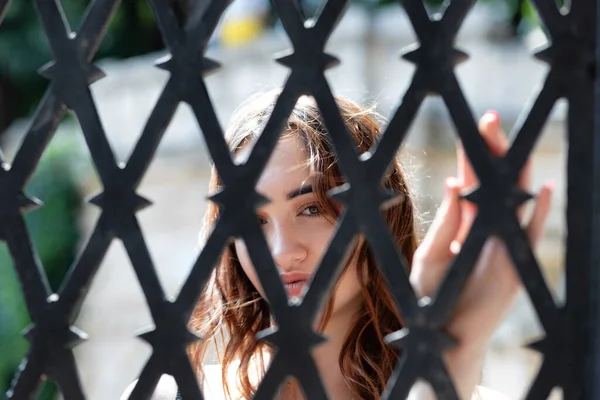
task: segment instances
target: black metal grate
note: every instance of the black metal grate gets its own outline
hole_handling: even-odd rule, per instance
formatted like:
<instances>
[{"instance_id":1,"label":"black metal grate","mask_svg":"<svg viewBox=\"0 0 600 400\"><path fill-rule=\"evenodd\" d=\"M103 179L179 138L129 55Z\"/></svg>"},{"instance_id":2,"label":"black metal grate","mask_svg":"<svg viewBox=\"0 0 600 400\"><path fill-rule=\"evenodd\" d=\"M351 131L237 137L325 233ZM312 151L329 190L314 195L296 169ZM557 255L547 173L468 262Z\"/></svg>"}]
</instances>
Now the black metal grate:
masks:
<instances>
[{"instance_id":1,"label":"black metal grate","mask_svg":"<svg viewBox=\"0 0 600 400\"><path fill-rule=\"evenodd\" d=\"M419 45L402 56L417 65L409 87L371 157L358 157L323 72L339 61L324 52L325 43L348 5L348 0L328 0L322 8L315 25L306 26L295 0L272 0L293 46L293 53L277 60L291 70L274 110L247 163L234 165L202 77L220 66L204 56L209 38L230 1L202 0L182 29L169 0L149 0L171 57L158 65L171 75L128 161L119 166L106 138L89 86L104 75L91 63L120 0L92 0L78 32L71 32L57 0L34 0L55 59L41 71L51 82L11 166L0 159L0 238L8 244L33 323L25 332L32 345L8 395L10 399L29 399L35 394L43 376L57 382L66 399L85 399L71 349L86 336L72 325L101 261L114 237L122 239L150 308L155 328L140 336L152 345L153 351L130 398L149 398L163 372L175 376L184 400L203 398L185 352L186 346L198 338L187 330L188 318L211 271L231 235L244 237L279 326L261 336L279 348L255 398L271 399L285 376L295 375L311 400L327 398L309 349L324 339L310 329L322 302L340 273L339 264L354 234L362 232L369 241L407 327L389 338L399 345L425 349L421 352L410 352L399 363L384 393L387 399L404 398L417 377L428 380L442 399L458 398L440 356L451 340L441 331L486 239L493 233L504 239L545 331L545 339L533 346L545 356L542 366L529 392L528 399L546 398L554 386L561 386L567 399L592 398L593 363L587 354L596 322L591 311L592 204L594 163L593 148L596 6L594 0L573 0L570 12L563 16L553 0L533 0L553 44L535 56L551 65L542 89L515 129L513 144L504 158L492 157L478 133L475 119L454 74L454 67L468 56L454 47L455 37L474 0L453 0L440 20L431 20L421 0L401 0L418 37ZM432 93L442 96L481 184L466 197L480 209L459 256L455 260L433 303L420 305L407 278L405 261L397 250L379 208L391 196L377 184L403 140L424 98ZM253 189L299 96L303 94L315 96L348 183L335 196L346 205L333 240L302 304L289 306L254 211L264 200ZM135 192L177 107L182 100L192 107L225 187L211 199L221 206L221 216L175 302L167 300L152 262L135 213L150 203ZM102 209L97 225L58 293L52 294L24 224L23 213L37 202L22 192L67 108L75 112L105 190L90 201ZM565 97L568 101L568 183L566 279L566 305L555 305L526 237L515 215L515 207L531 197L516 188L517 178L556 100ZM0 0L0 17L12 1Z\"/></svg>"}]
</instances>

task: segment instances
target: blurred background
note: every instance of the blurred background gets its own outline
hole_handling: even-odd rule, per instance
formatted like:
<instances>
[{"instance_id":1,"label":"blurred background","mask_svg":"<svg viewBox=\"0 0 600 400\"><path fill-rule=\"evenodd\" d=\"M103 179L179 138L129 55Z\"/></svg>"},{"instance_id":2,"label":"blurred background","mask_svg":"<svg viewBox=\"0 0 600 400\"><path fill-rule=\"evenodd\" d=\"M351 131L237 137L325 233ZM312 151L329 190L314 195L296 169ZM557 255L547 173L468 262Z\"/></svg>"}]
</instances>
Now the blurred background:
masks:
<instances>
[{"instance_id":1,"label":"blurred background","mask_svg":"<svg viewBox=\"0 0 600 400\"><path fill-rule=\"evenodd\" d=\"M474 113L477 117L490 108L499 111L507 133L527 110L549 68L532 57L533 50L547 41L530 2L515 0L481 0L467 17L456 44L472 57L455 70ZM198 124L186 104L181 104L138 193L155 203L138 214L159 275L168 295L175 296L197 254L200 224L205 205L209 159ZM75 349L79 372L89 399L117 399L128 384L137 377L151 349L134 335L152 323L145 301L121 242L113 241L81 310L77 325L91 336L89 340ZM152 64L166 52L147 0L124 0L116 14L95 60L108 76L91 86L109 140L120 161L126 161L169 75ZM52 286L56 290L74 258L86 242L100 212L83 200L101 188L76 118L68 114L60 126L26 191L42 200L45 206L27 214L25 219ZM334 92L368 104L375 104L383 115L390 117L411 80L413 65L400 59L400 50L416 41L408 18L396 1L354 0L329 42L328 52L342 59L341 65L326 72ZM284 83L288 70L273 61L276 54L291 47L268 0L234 0L215 33L207 55L223 64L223 69L205 79L223 127L237 105L251 94L277 87ZM0 144L9 164L48 83L36 71L53 58L32 1L17 1L12 4L0 29ZM426 231L442 195L444 178L455 173L455 129L440 98L428 98L424 104L401 151L420 210L422 231ZM551 216L537 255L558 303L563 295L565 157L564 128L565 104L558 102L533 153L533 192L550 178L556 185ZM522 398L542 359L537 353L521 348L543 334L527 295L521 295L508 318L495 335L483 374L484 383L514 398ZM30 321L6 246L0 242L0 392L5 392L28 346L19 333ZM61 0L72 29L76 29L90 0ZM171 0L182 17L193 5L195 0ZM321 1L305 0L301 4L307 16L313 15ZM38 397L49 400L58 396L54 386L48 383ZM426 3L431 12L443 11L444 4L436 0Z\"/></svg>"}]
</instances>

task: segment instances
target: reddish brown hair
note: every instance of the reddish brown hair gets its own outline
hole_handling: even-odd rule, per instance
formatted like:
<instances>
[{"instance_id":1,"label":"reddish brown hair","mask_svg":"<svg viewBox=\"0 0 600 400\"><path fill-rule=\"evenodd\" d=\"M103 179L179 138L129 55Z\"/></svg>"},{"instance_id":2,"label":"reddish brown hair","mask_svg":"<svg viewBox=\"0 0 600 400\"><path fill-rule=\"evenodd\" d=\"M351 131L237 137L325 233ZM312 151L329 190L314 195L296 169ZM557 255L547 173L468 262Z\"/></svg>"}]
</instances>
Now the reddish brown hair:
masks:
<instances>
[{"instance_id":1,"label":"reddish brown hair","mask_svg":"<svg viewBox=\"0 0 600 400\"><path fill-rule=\"evenodd\" d=\"M271 350L267 344L256 339L256 334L273 324L268 305L244 273L237 259L233 245L229 244L215 270L192 316L191 328L199 332L205 340L190 346L189 352L192 363L198 368L199 377L209 339L221 338L223 352L217 354L222 367L222 375L225 393L231 394L226 375L232 363L238 361L237 387L243 398L248 399L254 395L256 382L252 381L250 369L259 361L258 369L264 369L263 353ZM392 297L376 264L372 250L361 240L348 259L357 265L357 273L364 301L345 339L339 359L340 369L349 387L358 399L379 399L398 359L398 350L384 343L384 336L403 327ZM308 163L317 174L317 179L313 187L323 211L334 221L341 211L340 205L326 196L327 190L344 183L337 161L318 108L312 98L301 97L290 117L284 135L298 135L306 144ZM385 186L402 196L403 200L384 211L384 215L400 249L410 265L417 243L413 202L400 163L396 160L392 164L384 180ZM259 136L272 111L279 92L269 92L252 98L239 108L233 117L226 135L229 146L234 152L249 144ZM337 104L351 134L361 153L370 150L380 134L380 117L371 110L342 97L336 97ZM203 235L205 239L218 218L218 206L210 203L205 214ZM221 185L217 172L213 166L209 191L214 193ZM333 304L330 300L321 317L321 330L328 319Z\"/></svg>"}]
</instances>

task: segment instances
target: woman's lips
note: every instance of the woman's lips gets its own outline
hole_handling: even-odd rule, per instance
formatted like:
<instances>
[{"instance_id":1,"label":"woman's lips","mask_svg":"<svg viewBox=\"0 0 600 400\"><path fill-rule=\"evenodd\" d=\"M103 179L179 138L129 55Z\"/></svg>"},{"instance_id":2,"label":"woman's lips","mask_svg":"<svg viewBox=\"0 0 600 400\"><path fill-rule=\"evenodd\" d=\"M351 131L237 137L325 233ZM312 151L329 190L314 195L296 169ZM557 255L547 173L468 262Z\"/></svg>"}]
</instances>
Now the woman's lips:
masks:
<instances>
[{"instance_id":1,"label":"woman's lips","mask_svg":"<svg viewBox=\"0 0 600 400\"><path fill-rule=\"evenodd\" d=\"M301 293L307 281L305 280L301 280L297 281L288 283L285 284L285 288L288 295L288 298L298 297Z\"/></svg>"},{"instance_id":2,"label":"woman's lips","mask_svg":"<svg viewBox=\"0 0 600 400\"><path fill-rule=\"evenodd\" d=\"M280 274L281 279L287 293L289 299L291 299L299 296L303 290L304 287L310 277L310 274L300 271L289 271Z\"/></svg>"}]
</instances>

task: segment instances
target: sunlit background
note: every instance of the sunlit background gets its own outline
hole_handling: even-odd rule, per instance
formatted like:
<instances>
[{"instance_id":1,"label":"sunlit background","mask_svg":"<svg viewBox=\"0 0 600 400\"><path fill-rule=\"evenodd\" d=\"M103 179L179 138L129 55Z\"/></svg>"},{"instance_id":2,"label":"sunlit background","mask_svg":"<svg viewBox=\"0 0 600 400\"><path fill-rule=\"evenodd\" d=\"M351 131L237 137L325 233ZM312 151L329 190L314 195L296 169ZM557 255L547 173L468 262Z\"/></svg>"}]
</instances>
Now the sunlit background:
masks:
<instances>
[{"instance_id":1,"label":"sunlit background","mask_svg":"<svg viewBox=\"0 0 600 400\"><path fill-rule=\"evenodd\" d=\"M544 78L548 66L532 57L535 48L545 44L545 37L529 1L486 0L476 4L464 24L456 45L472 57L455 70L475 116L493 108L499 112L507 133L526 110ZM160 278L169 295L175 296L198 252L198 233L205 204L209 159L198 124L186 104L181 104L160 146L157 155L138 192L155 204L138 214ZM136 378L149 355L151 347L135 337L137 331L151 326L152 320L130 262L120 241L113 241L83 305L77 324L91 338L75 349L80 376L89 399L117 399L128 384ZM147 0L125 0L114 17L96 61L108 76L91 86L108 138L119 160L125 162L169 76L153 64L166 53ZM88 238L100 211L83 200L101 189L77 121L71 114L62 122L26 192L41 199L46 205L26 215L29 230L53 287L56 291L64 274ZM415 67L400 58L400 50L416 41L408 18L396 1L354 1L329 42L328 52L342 59L341 65L326 72L333 91L369 105L374 104L383 115L391 116L408 85ZM251 94L280 86L285 80L288 70L273 61L276 54L291 47L268 0L235 0L221 22L207 55L223 64L223 69L205 79L223 127L236 106ZM0 133L0 144L9 163L48 84L36 71L52 58L32 1L14 1L0 29ZM439 98L429 98L422 107L402 152L418 202L423 232L427 229L443 192L443 178L455 173L455 131L445 107ZM558 103L534 152L533 189L536 193L547 179L554 179L556 186L551 216L537 255L558 302L562 300L565 178L564 104ZM528 297L523 294L494 338L483 374L483 383L514 398L523 397L540 364L541 356L522 347L543 334ZM5 244L0 244L0 392L6 391L28 345L19 333L30 321ZM90 1L61 0L74 31ZM314 13L321 1L306 0L301 3L308 17ZM58 395L53 385L46 385L39 399L50 399ZM432 13L443 10L443 4L427 3Z\"/></svg>"}]
</instances>

